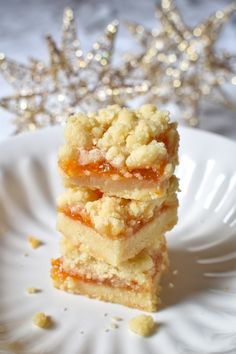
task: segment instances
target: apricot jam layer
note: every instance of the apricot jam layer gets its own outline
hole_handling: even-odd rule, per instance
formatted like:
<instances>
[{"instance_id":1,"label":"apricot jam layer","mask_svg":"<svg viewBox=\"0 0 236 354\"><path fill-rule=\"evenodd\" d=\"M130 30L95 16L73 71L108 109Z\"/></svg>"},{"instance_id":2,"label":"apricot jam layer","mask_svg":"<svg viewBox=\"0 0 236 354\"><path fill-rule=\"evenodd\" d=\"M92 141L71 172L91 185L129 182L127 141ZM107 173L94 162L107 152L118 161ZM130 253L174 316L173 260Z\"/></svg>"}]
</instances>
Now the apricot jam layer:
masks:
<instances>
[{"instance_id":1,"label":"apricot jam layer","mask_svg":"<svg viewBox=\"0 0 236 354\"><path fill-rule=\"evenodd\" d=\"M52 265L51 272L51 276L54 281L58 282L64 282L67 278L68 277L72 278L73 281L82 281L87 283L99 285L99 284L108 286L112 288L120 288L128 290L137 290L137 287L141 289L141 288L136 281L133 281L128 284L121 282L117 277L117 282L113 279L115 278L110 279L106 279L108 278L102 280L93 278L87 278L86 276L82 275L78 275L78 273L75 274L73 271L68 272L63 269L62 259L60 258L56 258L58 259L52 259L51 263Z\"/></svg>"},{"instance_id":2,"label":"apricot jam layer","mask_svg":"<svg viewBox=\"0 0 236 354\"><path fill-rule=\"evenodd\" d=\"M140 179L157 182L161 179L167 162L163 161L160 165L158 169L146 168L148 169L136 169L122 173L123 172L115 168L107 161L101 161L84 165L80 165L78 159L71 159L67 160L63 159L64 160L59 160L59 165L62 170L67 176L72 177L80 177L84 175L88 175L93 176L110 177L114 175L118 176L119 179L126 178L130 178L138 180ZM128 177L124 175L128 172Z\"/></svg>"},{"instance_id":3,"label":"apricot jam layer","mask_svg":"<svg viewBox=\"0 0 236 354\"><path fill-rule=\"evenodd\" d=\"M93 224L89 216L84 213L83 212L83 216L78 210L74 211L68 206L63 206L65 207L59 207L57 211L62 213L71 219L78 221L84 224L88 227L89 227L93 228Z\"/></svg>"},{"instance_id":4,"label":"apricot jam layer","mask_svg":"<svg viewBox=\"0 0 236 354\"><path fill-rule=\"evenodd\" d=\"M137 281L134 280L128 283L130 284L125 283L118 278L114 277L110 279L102 279L104 280L93 278L88 278L84 275L76 273L72 271L68 272L63 269L63 262L61 257L56 259L52 259L51 262L52 266L51 271L51 278L55 281L60 283L65 281L69 277L74 281L82 281L87 283L99 285L99 284L108 286L112 288L121 288L127 290L143 290L147 288L147 284L140 286ZM158 271L160 271L163 258L161 254L155 255L154 263L155 265L153 269L152 274L150 274L150 281L154 278Z\"/></svg>"}]
</instances>

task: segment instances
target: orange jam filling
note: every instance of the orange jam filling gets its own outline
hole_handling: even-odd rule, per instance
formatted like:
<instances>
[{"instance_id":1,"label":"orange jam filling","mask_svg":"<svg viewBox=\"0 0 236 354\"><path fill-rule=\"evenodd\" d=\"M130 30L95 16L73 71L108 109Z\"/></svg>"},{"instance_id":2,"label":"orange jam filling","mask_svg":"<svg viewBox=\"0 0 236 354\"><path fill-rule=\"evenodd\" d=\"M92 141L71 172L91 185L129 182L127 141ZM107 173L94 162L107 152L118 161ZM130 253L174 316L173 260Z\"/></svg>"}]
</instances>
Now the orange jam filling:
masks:
<instances>
[{"instance_id":1,"label":"orange jam filling","mask_svg":"<svg viewBox=\"0 0 236 354\"><path fill-rule=\"evenodd\" d=\"M97 175L105 177L110 177L113 175L117 175L121 178L126 178L122 172L114 167L107 161L101 161L84 165L80 165L78 159L70 159L68 160L60 160L59 163L60 167L65 174L70 177L79 177L89 172L90 175ZM167 162L163 161L160 165L158 169L148 168L139 169L135 169L131 171L127 171L131 176L127 178L131 178L138 179L140 177L145 180L159 181L163 174L165 166L166 166Z\"/></svg>"},{"instance_id":2,"label":"orange jam filling","mask_svg":"<svg viewBox=\"0 0 236 354\"><path fill-rule=\"evenodd\" d=\"M176 155L178 147L178 133L176 129L177 125L176 123L171 123L169 129L163 133L161 133L158 137L157 141L159 142L163 142L168 152L169 156L173 157L174 156ZM175 142L174 144L170 141L169 136L169 134L171 130L175 132Z\"/></svg>"},{"instance_id":3,"label":"orange jam filling","mask_svg":"<svg viewBox=\"0 0 236 354\"><path fill-rule=\"evenodd\" d=\"M147 286L149 284L143 285L145 286L140 286L137 281L132 281L128 284L121 281L119 278L115 277L108 279L107 278L102 280L94 278L88 278L84 275L76 273L72 271L68 272L63 269L62 258L58 258L56 259L52 259L51 262L52 266L51 271L51 276L54 281L58 282L64 282L69 276L74 281L82 281L87 283L98 284L106 285L113 288L121 288L129 290L134 290L140 289ZM154 268L150 275L152 280L156 274L160 271L163 258L162 254L158 253L154 258Z\"/></svg>"},{"instance_id":4,"label":"orange jam filling","mask_svg":"<svg viewBox=\"0 0 236 354\"><path fill-rule=\"evenodd\" d=\"M127 289L137 289L138 283L135 281L133 281L129 284L122 283L118 280L116 284L113 279L104 279L102 280L94 278L88 278L84 275L83 275L76 273L76 274L72 271L68 272L63 269L62 261L61 257L56 259L52 259L51 263L52 265L51 272L51 276L54 281L58 281L62 282L66 280L67 276L73 279L73 281L82 281L87 283L98 284L106 285L114 288L117 287Z\"/></svg>"},{"instance_id":5,"label":"orange jam filling","mask_svg":"<svg viewBox=\"0 0 236 354\"><path fill-rule=\"evenodd\" d=\"M93 228L93 224L89 216L84 213L83 214L82 216L81 212L77 209L76 211L72 211L72 209L68 206L63 206L65 207L60 207L58 208L58 212L60 212L67 216L68 217L74 220L79 221L89 227Z\"/></svg>"}]
</instances>

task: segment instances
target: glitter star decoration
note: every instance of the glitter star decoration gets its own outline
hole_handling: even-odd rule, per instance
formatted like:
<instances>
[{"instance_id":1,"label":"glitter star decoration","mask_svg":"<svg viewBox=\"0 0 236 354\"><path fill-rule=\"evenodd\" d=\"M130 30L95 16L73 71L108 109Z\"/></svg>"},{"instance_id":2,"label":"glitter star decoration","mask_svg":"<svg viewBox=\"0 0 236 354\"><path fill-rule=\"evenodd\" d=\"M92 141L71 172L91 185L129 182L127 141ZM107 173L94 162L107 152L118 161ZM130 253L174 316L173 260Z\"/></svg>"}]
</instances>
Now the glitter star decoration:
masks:
<instances>
[{"instance_id":1,"label":"glitter star decoration","mask_svg":"<svg viewBox=\"0 0 236 354\"><path fill-rule=\"evenodd\" d=\"M63 122L69 114L79 111L96 110L109 104L131 105L131 100L143 96L142 102L162 103L166 106L175 104L187 123L194 126L199 123L201 105L204 100L213 101L230 108L234 105L226 93L225 84L231 83L236 85L236 57L224 52L218 53L214 45L221 35L222 29L236 9L235 3L215 13L194 28L186 25L172 0L162 0L161 5L157 6L156 13L159 20L159 27L149 30L138 24L129 24L128 28L141 44L141 52L127 55L126 60L117 67L113 67L112 60L114 49L114 43L118 28L118 21L113 21L107 26L103 34L93 46L90 52L83 54L77 34L73 11L68 8L64 11L62 38L60 49L50 35L46 39L50 62L46 64L36 59L31 59L27 65L23 65L0 54L0 71L8 82L12 85L16 93L11 96L0 99L0 106L14 114L15 118L16 132L31 130L45 126Z\"/></svg>"},{"instance_id":2,"label":"glitter star decoration","mask_svg":"<svg viewBox=\"0 0 236 354\"><path fill-rule=\"evenodd\" d=\"M231 83L236 85L236 76L235 57L226 53L218 54L215 48L215 44L229 18L236 11L236 3L229 5L224 9L216 12L203 22L192 28L186 25L172 0L162 0L161 5L157 6L156 13L160 26L149 31L139 24L129 23L128 28L130 31L139 41L143 49L142 53L129 58L130 66L129 71L137 75L137 70L142 70L144 79L148 82L149 88L146 97L146 101L156 103L160 102L166 104L171 104L175 103L179 108L184 119L191 125L198 125L199 121L201 104L205 99L219 103L229 108L234 106L224 89L224 84Z\"/></svg>"},{"instance_id":3,"label":"glitter star decoration","mask_svg":"<svg viewBox=\"0 0 236 354\"><path fill-rule=\"evenodd\" d=\"M20 64L0 53L0 70L5 78L13 87L16 91L15 95L0 99L0 106L9 111L15 115L16 133L26 130L33 130L40 127L63 122L70 113L91 109L97 109L105 105L115 103L124 104L130 98L143 91L143 84L135 85L122 75L122 66L116 70L111 65L114 43L118 28L118 21L111 22L106 28L104 33L93 46L91 51L84 55L77 35L73 11L67 7L64 12L61 48L59 49L51 36L46 37L49 56L49 64L44 63L35 59L31 59L28 65Z\"/></svg>"}]
</instances>

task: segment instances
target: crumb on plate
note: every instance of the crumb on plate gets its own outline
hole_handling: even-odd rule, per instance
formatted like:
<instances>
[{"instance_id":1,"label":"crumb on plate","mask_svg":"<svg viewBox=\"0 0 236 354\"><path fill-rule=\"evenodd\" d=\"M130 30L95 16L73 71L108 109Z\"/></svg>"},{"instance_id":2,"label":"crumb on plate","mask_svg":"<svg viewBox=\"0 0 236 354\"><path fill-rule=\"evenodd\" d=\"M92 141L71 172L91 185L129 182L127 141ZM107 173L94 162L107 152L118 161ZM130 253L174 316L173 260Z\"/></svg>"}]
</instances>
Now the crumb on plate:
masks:
<instances>
[{"instance_id":1,"label":"crumb on plate","mask_svg":"<svg viewBox=\"0 0 236 354\"><path fill-rule=\"evenodd\" d=\"M41 290L37 288L33 287L30 287L26 289L27 293L29 294L33 294L41 292Z\"/></svg>"},{"instance_id":2,"label":"crumb on plate","mask_svg":"<svg viewBox=\"0 0 236 354\"><path fill-rule=\"evenodd\" d=\"M31 248L35 249L42 245L42 241L41 241L38 239L32 236L28 236L28 243L30 244Z\"/></svg>"},{"instance_id":3,"label":"crumb on plate","mask_svg":"<svg viewBox=\"0 0 236 354\"><path fill-rule=\"evenodd\" d=\"M155 322L152 316L148 315L139 315L129 320L128 325L130 330L135 333L141 336L149 336L154 332L155 326Z\"/></svg>"},{"instance_id":4,"label":"crumb on plate","mask_svg":"<svg viewBox=\"0 0 236 354\"><path fill-rule=\"evenodd\" d=\"M46 315L42 312L36 312L33 318L33 322L35 326L45 329L50 327L52 326L52 322L51 317Z\"/></svg>"},{"instance_id":5,"label":"crumb on plate","mask_svg":"<svg viewBox=\"0 0 236 354\"><path fill-rule=\"evenodd\" d=\"M117 316L115 316L110 319L113 321L118 321L118 322L122 321L122 318Z\"/></svg>"},{"instance_id":6,"label":"crumb on plate","mask_svg":"<svg viewBox=\"0 0 236 354\"><path fill-rule=\"evenodd\" d=\"M120 327L115 323L111 323L110 325L110 329L117 329Z\"/></svg>"}]
</instances>

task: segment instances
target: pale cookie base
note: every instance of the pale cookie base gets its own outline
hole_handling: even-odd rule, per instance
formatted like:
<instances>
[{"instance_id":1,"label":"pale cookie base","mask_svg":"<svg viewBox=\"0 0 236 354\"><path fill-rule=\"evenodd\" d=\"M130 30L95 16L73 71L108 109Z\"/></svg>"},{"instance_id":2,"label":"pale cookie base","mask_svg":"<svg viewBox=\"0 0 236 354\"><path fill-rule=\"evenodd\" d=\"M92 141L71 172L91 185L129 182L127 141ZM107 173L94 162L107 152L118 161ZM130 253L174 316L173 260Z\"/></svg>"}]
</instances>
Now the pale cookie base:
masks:
<instances>
[{"instance_id":1,"label":"pale cookie base","mask_svg":"<svg viewBox=\"0 0 236 354\"><path fill-rule=\"evenodd\" d=\"M128 178L124 178L116 180L110 177L94 176L88 176L84 175L80 177L69 177L62 173L63 178L64 182L64 186L67 188L80 187L78 188L84 187L94 189L98 189L109 195L127 199L131 199L143 201L148 201L156 199L165 196L169 185L169 177L161 183L157 182Z\"/></svg>"},{"instance_id":2,"label":"pale cookie base","mask_svg":"<svg viewBox=\"0 0 236 354\"><path fill-rule=\"evenodd\" d=\"M79 221L71 219L62 213L58 213L57 228L64 236L69 238L70 242L75 244L82 243L87 249L89 254L94 257L102 260L114 266L116 266L125 261L137 255L139 252L153 243L155 239L159 237L172 228L177 222L177 200L176 204L163 210L156 218L144 225L141 229L131 236L118 239L111 239L102 236L92 228L88 227Z\"/></svg>"}]
</instances>

